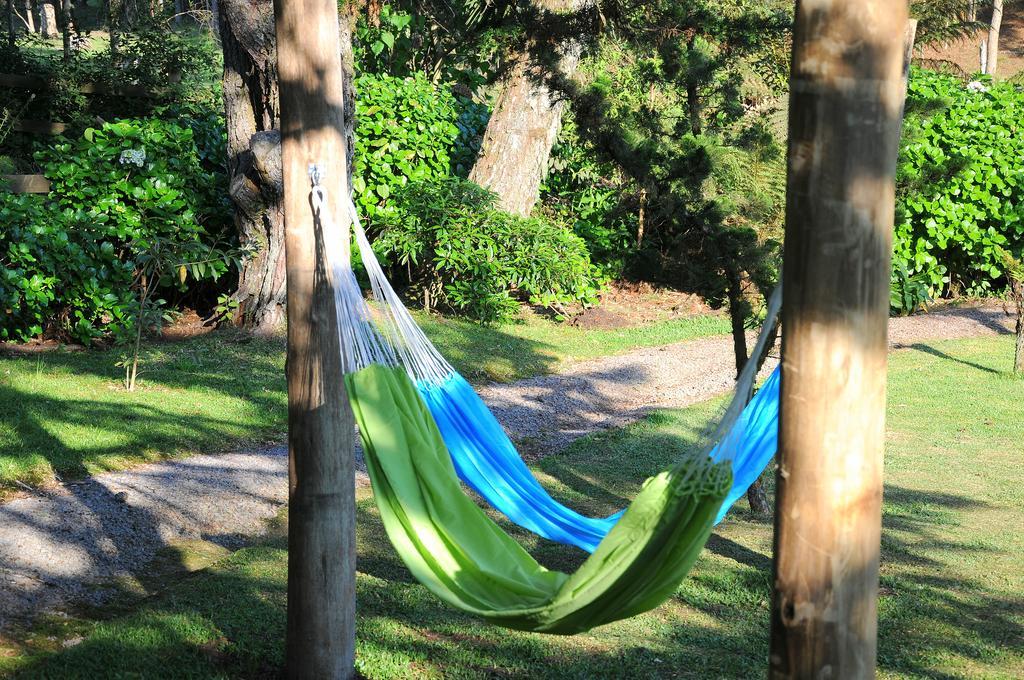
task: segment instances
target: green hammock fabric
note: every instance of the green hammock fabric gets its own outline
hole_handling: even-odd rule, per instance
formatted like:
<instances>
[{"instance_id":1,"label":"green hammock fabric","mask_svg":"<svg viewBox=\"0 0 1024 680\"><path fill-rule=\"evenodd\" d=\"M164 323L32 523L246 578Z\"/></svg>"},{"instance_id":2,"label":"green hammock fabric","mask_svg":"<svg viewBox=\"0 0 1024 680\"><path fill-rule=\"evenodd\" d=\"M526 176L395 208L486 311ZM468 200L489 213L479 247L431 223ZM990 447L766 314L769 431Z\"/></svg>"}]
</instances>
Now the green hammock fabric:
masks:
<instances>
[{"instance_id":1,"label":"green hammock fabric","mask_svg":"<svg viewBox=\"0 0 1024 680\"><path fill-rule=\"evenodd\" d=\"M398 554L416 578L439 597L457 607L508 628L569 635L650 610L669 598L692 566L709 535L720 506L732 483L729 464L693 457L647 480L635 500L586 562L572 576L542 567L464 493L440 434L423 400L403 369L373 365L345 377L347 387L364 446L366 463L385 529Z\"/></svg>"}]
</instances>

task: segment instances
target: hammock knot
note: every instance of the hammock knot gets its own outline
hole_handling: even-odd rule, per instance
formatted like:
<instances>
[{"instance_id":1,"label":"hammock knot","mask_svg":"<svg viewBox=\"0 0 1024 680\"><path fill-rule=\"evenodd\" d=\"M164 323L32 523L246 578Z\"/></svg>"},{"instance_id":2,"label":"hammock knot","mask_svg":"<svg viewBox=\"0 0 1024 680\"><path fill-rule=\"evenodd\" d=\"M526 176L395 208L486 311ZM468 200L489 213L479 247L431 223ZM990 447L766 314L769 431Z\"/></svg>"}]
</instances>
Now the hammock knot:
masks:
<instances>
[{"instance_id":1,"label":"hammock knot","mask_svg":"<svg viewBox=\"0 0 1024 680\"><path fill-rule=\"evenodd\" d=\"M687 456L677 464L673 471L673 481L671 493L676 496L719 497L724 496L730 490L733 478L730 461L715 462L708 456L695 456Z\"/></svg>"}]
</instances>

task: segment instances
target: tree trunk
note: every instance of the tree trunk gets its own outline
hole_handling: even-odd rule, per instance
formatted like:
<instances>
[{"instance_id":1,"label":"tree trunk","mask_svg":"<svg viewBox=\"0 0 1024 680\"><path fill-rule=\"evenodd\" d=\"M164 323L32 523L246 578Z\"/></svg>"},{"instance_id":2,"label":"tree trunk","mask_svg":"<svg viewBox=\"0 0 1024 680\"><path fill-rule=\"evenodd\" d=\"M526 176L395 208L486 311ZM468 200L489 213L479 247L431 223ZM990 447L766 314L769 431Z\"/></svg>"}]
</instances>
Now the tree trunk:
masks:
<instances>
[{"instance_id":1,"label":"tree trunk","mask_svg":"<svg viewBox=\"0 0 1024 680\"><path fill-rule=\"evenodd\" d=\"M124 10L125 4L125 0L109 0L107 5L108 15L109 43L109 48L113 63L117 66L118 60L118 54L120 43L120 25Z\"/></svg>"},{"instance_id":2,"label":"tree trunk","mask_svg":"<svg viewBox=\"0 0 1024 680\"><path fill-rule=\"evenodd\" d=\"M501 92L486 129L478 157L469 175L469 179L495 192L503 210L523 216L529 215L539 196L540 185L546 173L550 152L559 132L566 101L547 82L550 73L538 59L538 55L555 50L559 55L556 68L561 77L569 77L576 71L583 45L577 40L568 40L556 47L535 40L515 57L513 67L503 82ZM534 0L536 9L564 15L591 7L594 0L557 0L545 2Z\"/></svg>"},{"instance_id":3,"label":"tree trunk","mask_svg":"<svg viewBox=\"0 0 1024 680\"><path fill-rule=\"evenodd\" d=\"M8 42L9 48L14 49L16 44L15 22L16 16L14 8L13 0L6 0L7 22Z\"/></svg>"},{"instance_id":4,"label":"tree trunk","mask_svg":"<svg viewBox=\"0 0 1024 680\"><path fill-rule=\"evenodd\" d=\"M71 0L62 0L61 7L61 23L63 50L63 59L68 62L71 57L71 37L73 29L72 14L72 5Z\"/></svg>"},{"instance_id":5,"label":"tree trunk","mask_svg":"<svg viewBox=\"0 0 1024 680\"><path fill-rule=\"evenodd\" d=\"M279 97L277 83L276 46L272 0L220 0L218 21L224 54L223 84L228 142L229 193L235 208L235 221L241 244L250 251L243 265L235 298L240 302L235 323L258 334L271 334L280 326L285 314L286 288L279 122ZM346 14L341 21L347 168L351 176L351 161L354 148L354 102L351 37L352 15Z\"/></svg>"},{"instance_id":6,"label":"tree trunk","mask_svg":"<svg viewBox=\"0 0 1024 680\"><path fill-rule=\"evenodd\" d=\"M347 191L352 194L353 171L356 117L354 58L353 40L358 12L357 3L351 2L339 3L340 57L343 78L342 87L346 167Z\"/></svg>"},{"instance_id":7,"label":"tree trunk","mask_svg":"<svg viewBox=\"0 0 1024 680\"><path fill-rule=\"evenodd\" d=\"M701 134L702 130L702 118L701 120L702 109L698 87L699 86L692 72L687 74L686 92L687 96L687 106L691 131L693 135L697 136ZM688 49L692 51L694 49L695 39L691 38L688 43Z\"/></svg>"},{"instance_id":8,"label":"tree trunk","mask_svg":"<svg viewBox=\"0 0 1024 680\"><path fill-rule=\"evenodd\" d=\"M740 273L734 267L726 267L727 288L734 349L735 363L738 377L748 360L756 360L759 370L766 359L769 351L774 345L778 330L778 323L776 323L770 341L766 344L765 351L761 357L747 357L747 349L745 320L749 313L749 306L742 294L742 279ZM771 514L771 509L759 478L748 488L747 496L751 511L758 515L767 516Z\"/></svg>"},{"instance_id":9,"label":"tree trunk","mask_svg":"<svg viewBox=\"0 0 1024 680\"><path fill-rule=\"evenodd\" d=\"M745 322L750 310L749 305L743 296L741 273L731 264L726 267L725 272L727 283L726 289L727 293L734 350L734 354L737 376L741 373L748 359Z\"/></svg>"},{"instance_id":10,"label":"tree trunk","mask_svg":"<svg viewBox=\"0 0 1024 680\"><path fill-rule=\"evenodd\" d=\"M56 38L58 33L57 26L56 12L53 4L49 2L44 2L39 5L40 15L40 32L43 37L49 39Z\"/></svg>"},{"instance_id":11,"label":"tree trunk","mask_svg":"<svg viewBox=\"0 0 1024 680\"><path fill-rule=\"evenodd\" d=\"M907 3L888 0L797 0L794 28L789 125L784 281L782 368L771 618L769 677L865 680L875 677L886 389L887 335L896 167L904 99L904 40L908 23Z\"/></svg>"},{"instance_id":12,"label":"tree trunk","mask_svg":"<svg viewBox=\"0 0 1024 680\"><path fill-rule=\"evenodd\" d=\"M36 29L34 15L31 0L24 0L22 7L23 9L27 32L31 33L35 33Z\"/></svg>"},{"instance_id":13,"label":"tree trunk","mask_svg":"<svg viewBox=\"0 0 1024 680\"><path fill-rule=\"evenodd\" d=\"M770 517L772 509L767 497L760 477L747 489L747 495L748 503L753 514L763 517Z\"/></svg>"},{"instance_id":14,"label":"tree trunk","mask_svg":"<svg viewBox=\"0 0 1024 680\"><path fill-rule=\"evenodd\" d=\"M998 70L998 57L1000 33L1003 10L1003 0L994 0L992 7L992 14L987 41L987 46L986 73L996 77Z\"/></svg>"},{"instance_id":15,"label":"tree trunk","mask_svg":"<svg viewBox=\"0 0 1024 680\"><path fill-rule=\"evenodd\" d=\"M700 135L702 131L701 108L698 89L696 83L692 82L688 82L686 87L687 97L687 104L691 131L693 135Z\"/></svg>"},{"instance_id":16,"label":"tree trunk","mask_svg":"<svg viewBox=\"0 0 1024 680\"><path fill-rule=\"evenodd\" d=\"M279 118L279 99L272 0L222 0L219 20L224 57L223 93L225 105L230 196L234 206L234 218L241 245L250 251L242 266L236 299L240 302L236 321L242 326L260 334L274 333L284 318L286 294Z\"/></svg>"},{"instance_id":17,"label":"tree trunk","mask_svg":"<svg viewBox=\"0 0 1024 680\"><path fill-rule=\"evenodd\" d=\"M771 516L772 509L765 492L761 476L748 488L747 495L748 503L753 513L763 516ZM770 352L775 346L780 329L780 321L776 319L761 356L750 358L757 361L758 371L762 368L768 357Z\"/></svg>"}]
</instances>

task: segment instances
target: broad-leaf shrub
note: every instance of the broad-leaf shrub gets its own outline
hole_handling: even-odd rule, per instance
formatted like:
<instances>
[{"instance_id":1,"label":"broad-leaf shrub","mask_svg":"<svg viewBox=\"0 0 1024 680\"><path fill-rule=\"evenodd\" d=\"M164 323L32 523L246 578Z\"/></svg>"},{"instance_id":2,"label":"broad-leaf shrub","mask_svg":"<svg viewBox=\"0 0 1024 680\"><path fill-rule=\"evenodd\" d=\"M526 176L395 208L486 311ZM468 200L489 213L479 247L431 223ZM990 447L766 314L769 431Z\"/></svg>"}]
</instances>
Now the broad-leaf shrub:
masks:
<instances>
[{"instance_id":1,"label":"broad-leaf shrub","mask_svg":"<svg viewBox=\"0 0 1024 680\"><path fill-rule=\"evenodd\" d=\"M421 74L406 78L371 75L360 76L356 82L358 95L353 187L356 201L362 213L372 219L387 208L389 196L407 183L448 176L450 169L450 152L460 132L456 124L459 115L455 99L448 90L436 87Z\"/></svg>"},{"instance_id":2,"label":"broad-leaf shrub","mask_svg":"<svg viewBox=\"0 0 1024 680\"><path fill-rule=\"evenodd\" d=\"M1024 245L1024 91L1018 84L982 82L966 85L952 76L914 69L909 86L904 141L900 154L893 276L893 308L909 312L931 296L962 293L982 296L1004 284L1004 262L999 253L1000 246L1019 253Z\"/></svg>"},{"instance_id":3,"label":"broad-leaf shrub","mask_svg":"<svg viewBox=\"0 0 1024 680\"><path fill-rule=\"evenodd\" d=\"M375 248L382 258L400 272L442 304L485 323L514 318L520 300L555 309L563 303L594 303L600 283L584 242L572 232L537 218L525 218L498 211L496 195L470 182L455 177L436 181L411 183L393 197L392 209L379 215Z\"/></svg>"},{"instance_id":4,"label":"broad-leaf shrub","mask_svg":"<svg viewBox=\"0 0 1024 680\"><path fill-rule=\"evenodd\" d=\"M88 342L129 322L136 275L144 261L157 251L181 261L179 269L158 284L183 286L187 280L218 278L231 267L231 258L222 247L229 222L224 175L203 164L191 128L158 120L123 121L87 130L80 139L60 142L36 155L53 187L49 196L23 196L0 194L0 338L25 340L45 332Z\"/></svg>"},{"instance_id":5,"label":"broad-leaf shrub","mask_svg":"<svg viewBox=\"0 0 1024 680\"><path fill-rule=\"evenodd\" d=\"M357 78L357 120L353 186L357 205L371 223L379 212L388 210L390 196L408 183L444 178L453 174L462 177L467 176L477 154L489 117L488 107L465 97L455 97L447 85L436 85L418 73L406 78L369 74Z\"/></svg>"}]
</instances>

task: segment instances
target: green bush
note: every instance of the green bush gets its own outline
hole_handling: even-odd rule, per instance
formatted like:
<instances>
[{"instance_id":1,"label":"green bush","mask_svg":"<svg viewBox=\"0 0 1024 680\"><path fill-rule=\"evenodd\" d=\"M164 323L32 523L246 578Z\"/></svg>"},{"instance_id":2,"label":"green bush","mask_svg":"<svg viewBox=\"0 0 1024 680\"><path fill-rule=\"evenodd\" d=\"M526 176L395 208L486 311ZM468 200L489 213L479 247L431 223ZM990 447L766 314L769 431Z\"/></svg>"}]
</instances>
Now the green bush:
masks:
<instances>
[{"instance_id":1,"label":"green bush","mask_svg":"<svg viewBox=\"0 0 1024 680\"><path fill-rule=\"evenodd\" d=\"M371 219L388 209L387 201L394 191L407 183L448 176L450 169L450 152L460 132L456 124L458 113L454 97L447 90L437 88L421 74L406 78L372 75L362 75L357 80L357 121L353 187L356 201L362 212Z\"/></svg>"},{"instance_id":2,"label":"green bush","mask_svg":"<svg viewBox=\"0 0 1024 680\"><path fill-rule=\"evenodd\" d=\"M914 69L909 86L904 142L900 153L893 278L893 307L908 312L932 296L949 294L988 295L1004 283L1004 262L998 253L1001 246L1018 253L1024 248L1024 89L1013 84L984 81L967 86L952 76Z\"/></svg>"},{"instance_id":3,"label":"green bush","mask_svg":"<svg viewBox=\"0 0 1024 680\"><path fill-rule=\"evenodd\" d=\"M496 195L472 183L454 177L437 181L411 183L394 197L392 209L382 214L377 226L380 231L374 245L382 259L406 271L411 283L421 288L427 297L485 323L514 318L520 300L557 309L562 303L594 303L600 284L583 241L571 232L538 218L521 218L496 209Z\"/></svg>"},{"instance_id":4,"label":"green bush","mask_svg":"<svg viewBox=\"0 0 1024 680\"><path fill-rule=\"evenodd\" d=\"M453 175L466 177L476 157L489 116L488 108L465 97L455 97L447 86L434 85L421 73L406 78L369 74L357 78L357 121L353 187L357 204L371 222L378 213L389 209L388 198L407 183L438 179Z\"/></svg>"},{"instance_id":5,"label":"green bush","mask_svg":"<svg viewBox=\"0 0 1024 680\"><path fill-rule=\"evenodd\" d=\"M36 155L53 187L48 197L0 194L0 278L0 338L23 340L46 333L88 342L129 323L134 287L144 262L157 256L177 258L179 266L158 284L183 288L190 275L195 280L217 278L231 267L231 258L223 246L230 223L224 175L204 164L191 127L157 120L124 121L86 130L80 139L59 142Z\"/></svg>"}]
</instances>

